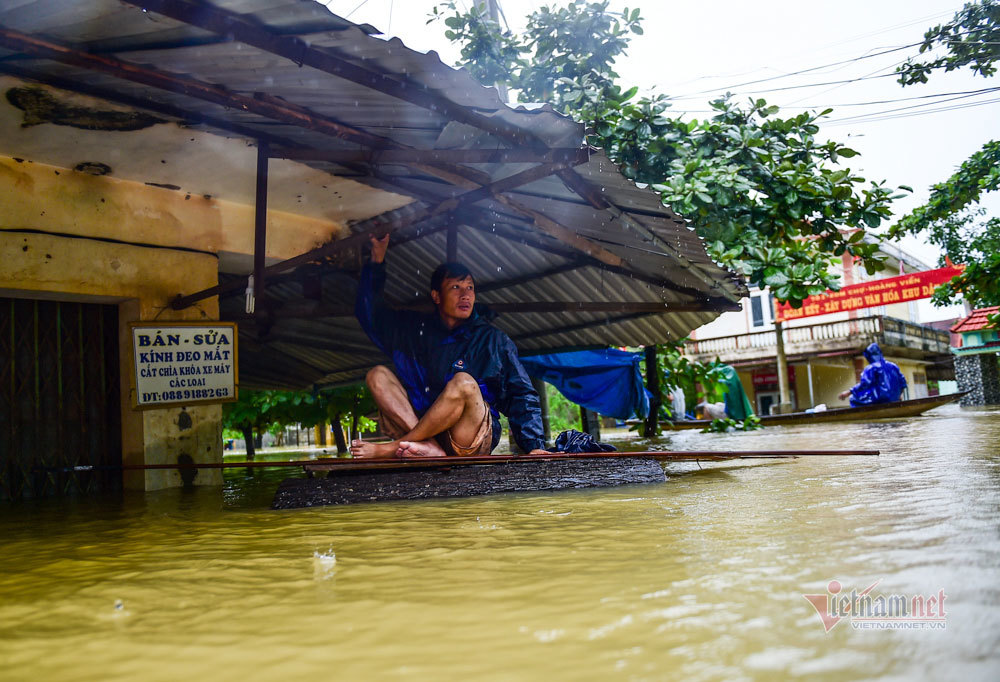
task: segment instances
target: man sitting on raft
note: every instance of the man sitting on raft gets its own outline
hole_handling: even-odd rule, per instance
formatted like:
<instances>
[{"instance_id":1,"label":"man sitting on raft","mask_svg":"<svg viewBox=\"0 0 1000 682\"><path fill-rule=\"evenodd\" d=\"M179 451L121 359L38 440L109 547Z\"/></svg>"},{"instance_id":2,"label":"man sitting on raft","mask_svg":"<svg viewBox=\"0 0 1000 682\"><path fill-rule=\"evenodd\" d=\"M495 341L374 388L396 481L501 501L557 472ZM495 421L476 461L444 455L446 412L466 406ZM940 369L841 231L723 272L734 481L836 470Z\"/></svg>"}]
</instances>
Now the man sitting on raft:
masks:
<instances>
[{"instance_id":1,"label":"man sitting on raft","mask_svg":"<svg viewBox=\"0 0 1000 682\"><path fill-rule=\"evenodd\" d=\"M445 263L432 274L430 295L437 312L429 314L390 309L385 303L383 295L386 278L385 256L389 241L388 235L379 240L371 238L371 260L362 270L355 311L359 322L374 344L392 358L396 373L384 366L375 366L365 378L379 409L382 428L393 440L385 444L353 440L350 449L355 458L489 455L497 445L501 432L497 411L507 415L515 441L526 453L545 453L539 398L517 356L517 350L508 336L490 323L475 307L475 281L467 268L457 263Z\"/></svg>"},{"instance_id":2,"label":"man sitting on raft","mask_svg":"<svg viewBox=\"0 0 1000 682\"><path fill-rule=\"evenodd\" d=\"M870 364L863 371L859 382L852 388L840 393L838 397L842 400L850 396L850 407L873 404L895 402L900 400L902 392L907 386L907 382L900 369L895 363L885 360L877 343L872 343L864 350L864 355Z\"/></svg>"}]
</instances>

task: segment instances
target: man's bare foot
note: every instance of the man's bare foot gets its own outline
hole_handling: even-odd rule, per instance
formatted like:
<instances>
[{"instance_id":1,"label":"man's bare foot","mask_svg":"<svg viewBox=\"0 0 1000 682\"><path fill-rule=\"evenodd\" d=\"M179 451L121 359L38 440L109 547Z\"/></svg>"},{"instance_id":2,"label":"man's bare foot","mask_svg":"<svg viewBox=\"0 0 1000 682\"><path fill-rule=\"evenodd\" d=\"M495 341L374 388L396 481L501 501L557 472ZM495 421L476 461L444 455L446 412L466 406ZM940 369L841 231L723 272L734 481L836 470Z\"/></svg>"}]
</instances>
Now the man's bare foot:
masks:
<instances>
[{"instance_id":1,"label":"man's bare foot","mask_svg":"<svg viewBox=\"0 0 1000 682\"><path fill-rule=\"evenodd\" d=\"M353 458L378 458L391 457L395 455L400 445L398 441L392 441L385 443L377 443L356 439L351 442L350 450Z\"/></svg>"},{"instance_id":2,"label":"man's bare foot","mask_svg":"<svg viewBox=\"0 0 1000 682\"><path fill-rule=\"evenodd\" d=\"M399 446L395 453L397 456L407 458L425 457L446 456L447 454L435 441L431 440L425 441L400 441Z\"/></svg>"}]
</instances>

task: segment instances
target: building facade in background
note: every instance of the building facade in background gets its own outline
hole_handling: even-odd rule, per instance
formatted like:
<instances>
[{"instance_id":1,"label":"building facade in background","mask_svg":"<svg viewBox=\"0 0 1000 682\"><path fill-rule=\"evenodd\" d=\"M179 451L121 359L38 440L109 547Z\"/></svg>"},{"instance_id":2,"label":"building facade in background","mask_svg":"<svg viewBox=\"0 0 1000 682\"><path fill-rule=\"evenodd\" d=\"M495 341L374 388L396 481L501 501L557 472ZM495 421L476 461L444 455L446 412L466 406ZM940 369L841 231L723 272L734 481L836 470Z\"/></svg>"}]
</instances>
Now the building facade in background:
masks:
<instances>
[{"instance_id":1,"label":"building facade in background","mask_svg":"<svg viewBox=\"0 0 1000 682\"><path fill-rule=\"evenodd\" d=\"M793 410L800 411L823 404L831 408L848 406L837 395L855 384L866 364L862 351L872 342L879 343L886 358L900 366L909 386L903 397L912 399L953 392L956 388L948 325L944 329L920 322L917 301L900 303L784 321L784 338ZM725 313L716 320L695 330L686 346L686 353L695 360L706 362L718 359L736 368L744 387L758 414L770 415L771 406L779 403L775 325L776 304L770 290L752 288L748 298L742 299L742 311ZM871 277L845 253L837 269L843 286L927 270L931 267L887 243L881 249L887 263L882 271Z\"/></svg>"}]
</instances>

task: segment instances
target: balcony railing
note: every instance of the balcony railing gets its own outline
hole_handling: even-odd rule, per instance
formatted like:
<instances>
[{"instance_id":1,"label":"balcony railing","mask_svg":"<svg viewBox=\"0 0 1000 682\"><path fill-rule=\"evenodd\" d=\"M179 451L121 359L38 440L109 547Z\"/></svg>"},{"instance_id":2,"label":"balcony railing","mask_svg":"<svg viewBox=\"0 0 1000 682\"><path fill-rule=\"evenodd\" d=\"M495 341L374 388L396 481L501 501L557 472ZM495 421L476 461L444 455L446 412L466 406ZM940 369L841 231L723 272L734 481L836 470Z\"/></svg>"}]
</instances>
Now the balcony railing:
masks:
<instances>
[{"instance_id":1,"label":"balcony railing","mask_svg":"<svg viewBox=\"0 0 1000 682\"><path fill-rule=\"evenodd\" d=\"M812 347L826 343L842 340L856 346L859 339L869 339L885 345L912 348L935 353L948 353L949 336L947 332L890 317L870 316L855 319L784 328L784 341L789 351L794 351L796 347ZM685 345L688 355L701 356L754 355L757 350L762 355L776 346L775 330L770 330L723 337L690 341Z\"/></svg>"}]
</instances>

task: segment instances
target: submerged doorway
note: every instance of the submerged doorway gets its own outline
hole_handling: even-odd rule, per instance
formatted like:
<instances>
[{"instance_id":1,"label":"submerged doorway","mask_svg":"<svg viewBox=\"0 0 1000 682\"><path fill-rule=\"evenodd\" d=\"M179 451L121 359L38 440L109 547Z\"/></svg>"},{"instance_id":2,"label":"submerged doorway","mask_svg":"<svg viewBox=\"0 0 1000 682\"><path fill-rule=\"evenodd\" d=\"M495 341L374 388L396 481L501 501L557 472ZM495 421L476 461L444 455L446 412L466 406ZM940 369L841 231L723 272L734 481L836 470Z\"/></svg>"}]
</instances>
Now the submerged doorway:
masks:
<instances>
[{"instance_id":1,"label":"submerged doorway","mask_svg":"<svg viewBox=\"0 0 1000 682\"><path fill-rule=\"evenodd\" d=\"M0 298L0 501L102 493L121 490L121 428L117 306L85 303Z\"/></svg>"}]
</instances>

